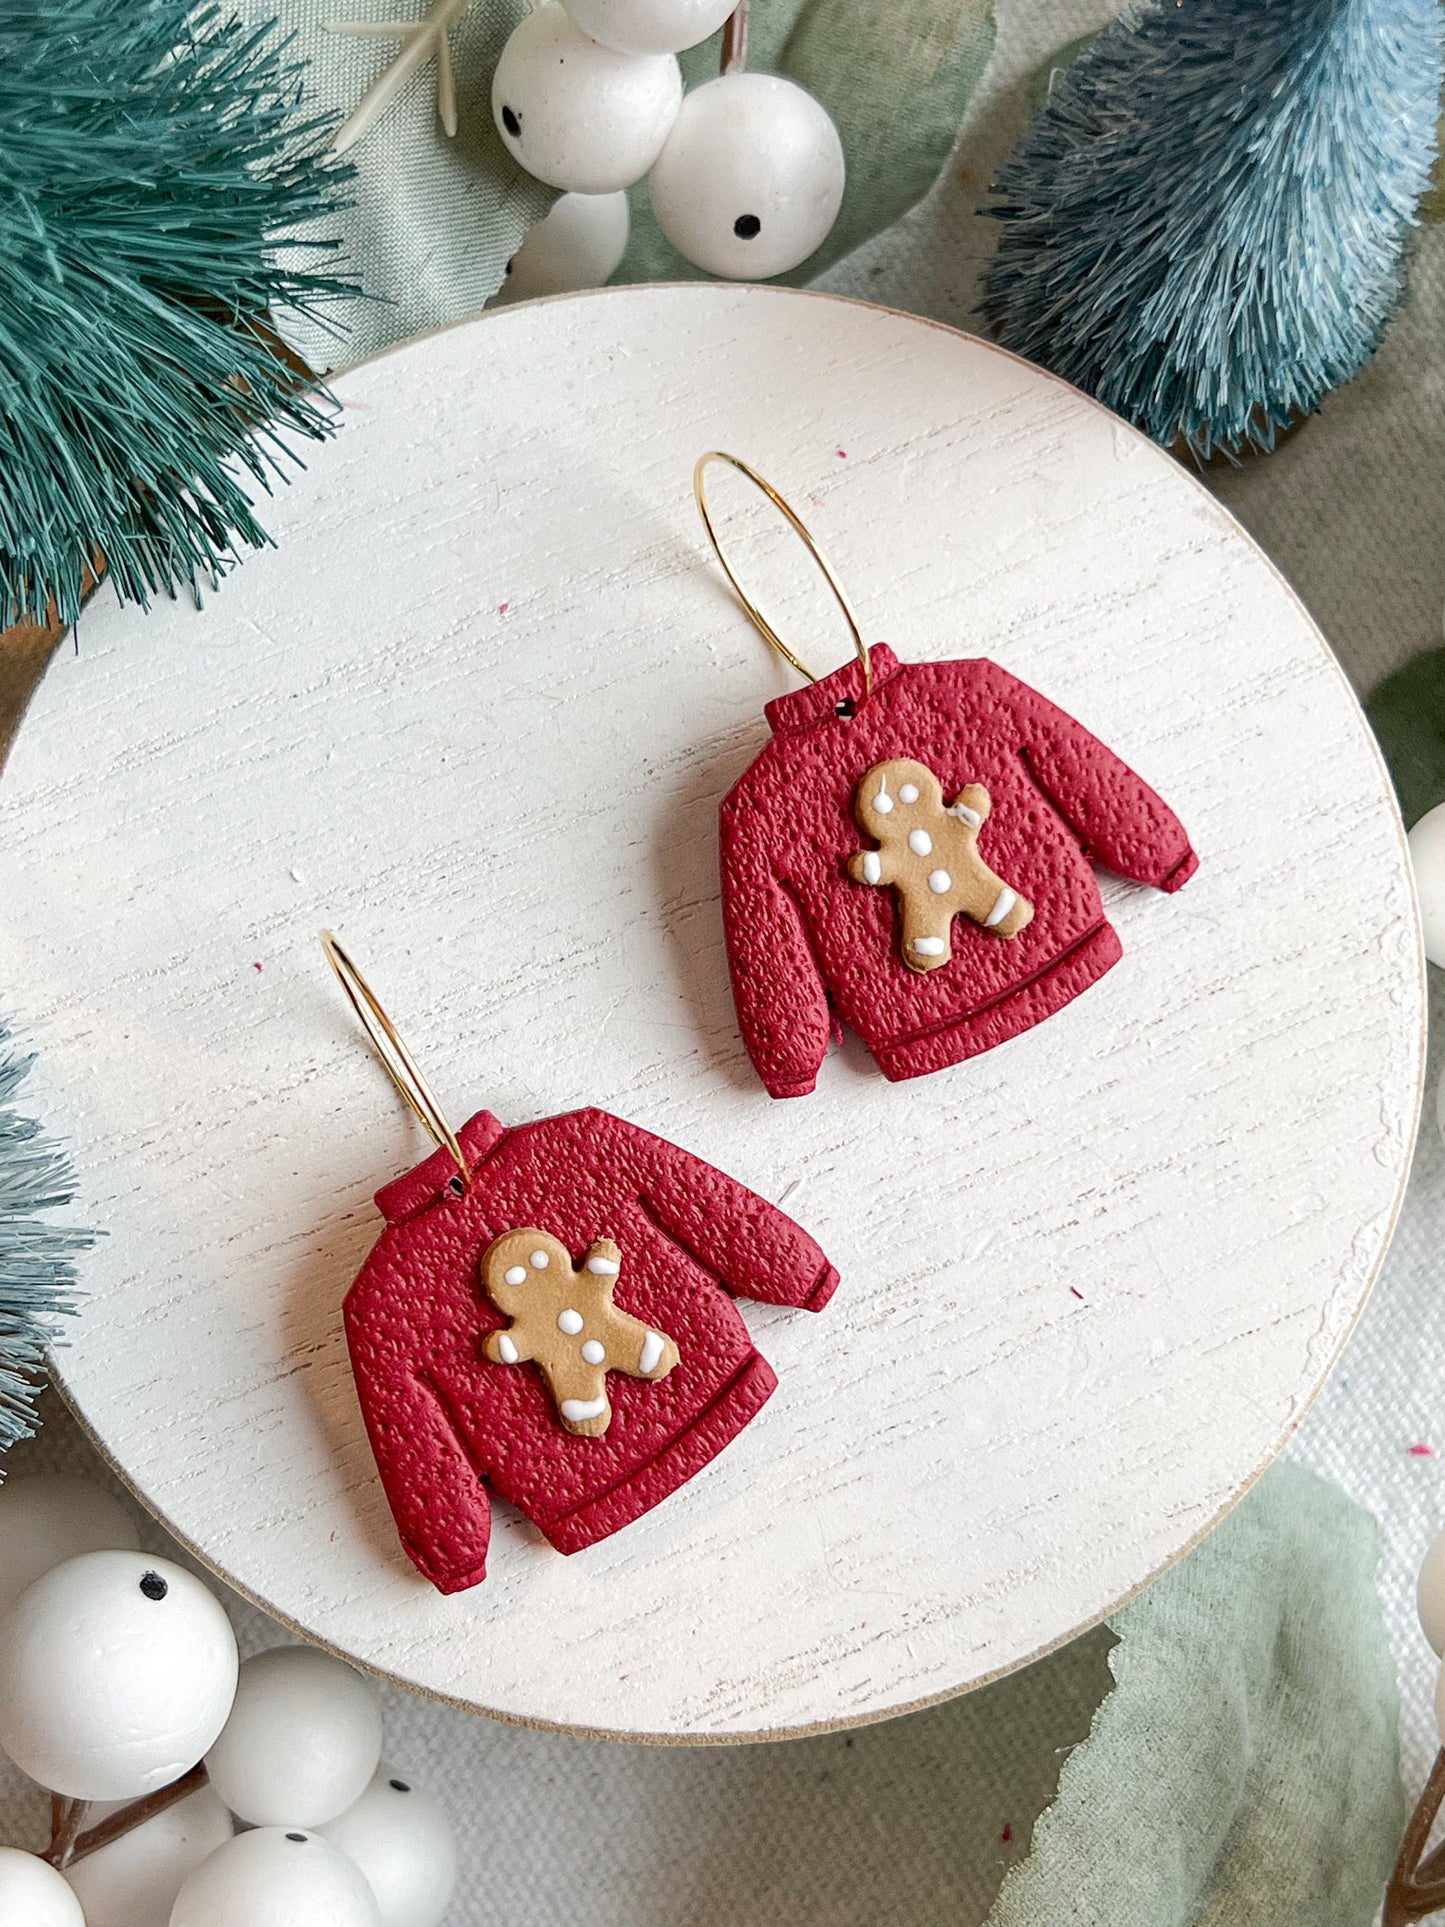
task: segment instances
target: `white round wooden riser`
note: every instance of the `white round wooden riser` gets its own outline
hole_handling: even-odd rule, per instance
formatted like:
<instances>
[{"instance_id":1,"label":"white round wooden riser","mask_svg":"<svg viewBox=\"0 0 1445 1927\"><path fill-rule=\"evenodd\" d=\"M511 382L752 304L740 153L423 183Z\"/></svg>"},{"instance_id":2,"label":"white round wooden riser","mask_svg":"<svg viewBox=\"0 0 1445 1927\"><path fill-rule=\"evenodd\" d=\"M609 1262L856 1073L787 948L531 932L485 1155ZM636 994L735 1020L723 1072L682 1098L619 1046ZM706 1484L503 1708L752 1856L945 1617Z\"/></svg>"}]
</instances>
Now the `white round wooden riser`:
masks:
<instances>
[{"instance_id":1,"label":"white round wooden riser","mask_svg":"<svg viewBox=\"0 0 1445 1927\"><path fill-rule=\"evenodd\" d=\"M342 377L343 431L265 511L278 540L207 602L119 612L103 594L45 679L2 785L0 983L41 1053L33 1102L75 1144L85 1217L110 1233L83 1265L92 1300L59 1367L85 1422L144 1498L209 1562L310 1636L425 1689L509 1717L634 1737L729 1739L876 1718L1011 1669L1106 1613L1209 1528L1295 1426L1358 1314L1389 1236L1413 1139L1423 1059L1422 959L1400 825L1381 763L1343 677L1291 592L1208 493L1163 454L1068 388L973 338L864 306L772 288L624 289L502 312L414 344ZM1203 867L1177 898L1105 881L1125 960L1072 1007L1003 1049L933 1078L890 1087L852 1041L828 1060L815 1097L778 1105L763 1095L737 1039L719 933L716 802L765 739L761 703L791 683L720 584L689 497L693 457L715 445L752 459L804 509L864 616L906 659L988 653L1080 717L1162 791L1191 828ZM487 1104L510 1123L592 1101L675 1139L778 1199L822 1241L844 1278L823 1316L743 1306L781 1389L707 1472L614 1540L567 1560L500 1506L486 1583L442 1599L399 1551L361 1425L339 1322L340 1299L379 1226L369 1193L427 1149L362 1042L316 944L333 924L386 998L455 1120ZM841 659L801 550L737 478L719 479L716 499L805 656Z\"/></svg>"}]
</instances>

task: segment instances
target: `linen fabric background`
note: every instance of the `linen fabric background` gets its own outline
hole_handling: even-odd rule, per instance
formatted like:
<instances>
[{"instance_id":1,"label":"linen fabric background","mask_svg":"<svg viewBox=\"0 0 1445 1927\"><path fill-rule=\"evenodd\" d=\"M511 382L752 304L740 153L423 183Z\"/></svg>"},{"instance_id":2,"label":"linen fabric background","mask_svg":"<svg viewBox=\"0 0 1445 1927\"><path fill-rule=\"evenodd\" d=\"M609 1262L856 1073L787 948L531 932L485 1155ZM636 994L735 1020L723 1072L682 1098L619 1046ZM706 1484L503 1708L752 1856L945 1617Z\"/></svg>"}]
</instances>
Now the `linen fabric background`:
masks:
<instances>
[{"instance_id":1,"label":"linen fabric background","mask_svg":"<svg viewBox=\"0 0 1445 1927\"><path fill-rule=\"evenodd\" d=\"M515 1927L576 1918L657 1927L975 1927L1034 1927L1067 1919L1091 1927L1363 1926L1373 1915L1404 1811L1394 1772L1393 1685L1399 1679L1405 1784L1413 1795L1434 1756L1433 1660L1414 1621L1413 1577L1427 1542L1445 1521L1445 1300L1435 1283L1445 1232L1445 1153L1428 1107L1400 1228L1371 1307L1287 1457L1326 1474L1382 1522L1378 1595L1372 1526L1346 1499L1287 1464L1272 1471L1205 1544L1113 1622L1011 1680L949 1705L849 1734L748 1748L658 1750L592 1743L496 1725L386 1689L388 1753L451 1806L467 1842L455 1927L503 1919ZM968 328L994 230L975 210L1051 56L1117 12L1110 0L998 0L997 39L950 157L948 117L987 55L988 21L960 0L813 0L772 10L754 64L774 50L829 102L860 166L857 128L877 112L895 123L875 165L890 189L849 208L841 258L816 283ZM1445 229L1422 231L1407 304L1376 363L1279 452L1210 479L1301 592L1362 693L1417 651L1439 644L1445 572ZM522 0L475 0L455 40L464 134L450 154L435 133L431 74L414 78L388 124L356 149L361 175L349 242L374 290L342 360L481 306L503 259L550 197L518 175L500 198L477 187L468 153L491 142L486 76ZM386 54L323 32L325 18L390 11L390 0L283 0L327 103L348 110ZM10 1470L94 1466L88 1447L52 1397L46 1432L11 1457ZM0 1840L39 1844L45 1801L0 1763ZM905 17L918 25L930 74L876 59L881 18L902 38ZM287 1636L239 1601L234 1616L248 1652ZM630 267L659 272L661 241L639 222ZM898 213L941 163L937 186L911 214ZM868 32L871 61L848 56L843 37ZM834 23L814 44L809 19Z\"/></svg>"}]
</instances>

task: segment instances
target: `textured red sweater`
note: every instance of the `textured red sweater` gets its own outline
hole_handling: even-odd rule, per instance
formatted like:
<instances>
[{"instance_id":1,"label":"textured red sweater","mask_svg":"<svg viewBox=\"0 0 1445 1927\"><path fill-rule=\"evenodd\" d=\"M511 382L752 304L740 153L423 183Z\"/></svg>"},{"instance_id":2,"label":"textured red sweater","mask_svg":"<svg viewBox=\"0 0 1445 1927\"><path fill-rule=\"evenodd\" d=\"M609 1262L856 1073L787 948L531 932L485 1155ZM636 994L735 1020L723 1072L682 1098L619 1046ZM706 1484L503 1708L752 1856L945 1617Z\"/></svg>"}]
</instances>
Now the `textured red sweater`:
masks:
<instances>
[{"instance_id":1,"label":"textured red sweater","mask_svg":"<svg viewBox=\"0 0 1445 1927\"><path fill-rule=\"evenodd\" d=\"M1104 914L1091 859L1132 880L1176 891L1198 867L1184 827L1156 793L1084 727L1002 668L984 659L901 665L886 644L872 648L873 693L865 702L859 662L766 706L774 736L725 799L721 811L722 906L735 1000L746 1048L771 1095L795 1097L812 1091L836 1016L863 1036L887 1078L900 1080L931 1072L982 1052L1041 1021L1089 986L1121 957L1121 945ZM953 922L951 960L923 975L902 962L895 893L852 880L848 858L869 844L853 814L858 783L879 762L909 758L932 768L950 801L969 782L985 785L993 806L978 836L978 853L1035 911L1031 922L1009 941L959 915Z\"/></svg>"},{"instance_id":2,"label":"textured red sweater","mask_svg":"<svg viewBox=\"0 0 1445 1927\"><path fill-rule=\"evenodd\" d=\"M509 1130L484 1111L458 1133L474 1178L469 1192L457 1195L450 1155L441 1151L376 1194L387 1225L344 1302L345 1324L358 1393L379 1470L404 1546L419 1570L445 1593L463 1589L483 1579L491 1521L485 1479L529 1516L556 1548L570 1553L603 1538L659 1502L721 1451L769 1397L777 1384L728 1294L817 1311L832 1295L838 1276L813 1240L777 1208L696 1157L609 1114L590 1108ZM521 1227L549 1231L578 1259L596 1239L612 1238L623 1253L614 1302L675 1340L681 1357L667 1376L653 1383L608 1372L611 1425L600 1437L576 1437L562 1427L535 1366L492 1364L482 1355L482 1338L509 1323L482 1293L478 1261L494 1237Z\"/></svg>"}]
</instances>

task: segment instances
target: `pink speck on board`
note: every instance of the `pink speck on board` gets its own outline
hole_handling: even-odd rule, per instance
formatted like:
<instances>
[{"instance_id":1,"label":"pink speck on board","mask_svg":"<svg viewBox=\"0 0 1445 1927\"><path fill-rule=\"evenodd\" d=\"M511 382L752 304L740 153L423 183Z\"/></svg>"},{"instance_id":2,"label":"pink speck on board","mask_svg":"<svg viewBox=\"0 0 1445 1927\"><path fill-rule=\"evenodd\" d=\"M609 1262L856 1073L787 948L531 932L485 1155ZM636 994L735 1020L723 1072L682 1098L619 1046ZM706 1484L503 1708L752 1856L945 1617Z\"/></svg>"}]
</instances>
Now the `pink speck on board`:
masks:
<instances>
[{"instance_id":1,"label":"pink speck on board","mask_svg":"<svg viewBox=\"0 0 1445 1927\"><path fill-rule=\"evenodd\" d=\"M1001 1842L1006 1844L1011 1842L1013 1838L1013 1830L1011 1824L1006 1822L1004 1825L1000 1835Z\"/></svg>"},{"instance_id":2,"label":"pink speck on board","mask_svg":"<svg viewBox=\"0 0 1445 1927\"><path fill-rule=\"evenodd\" d=\"M841 447L836 450L837 457L840 459L847 459L847 451Z\"/></svg>"},{"instance_id":3,"label":"pink speck on board","mask_svg":"<svg viewBox=\"0 0 1445 1927\"><path fill-rule=\"evenodd\" d=\"M510 605L509 601L503 601L498 608L498 614L504 616L509 612Z\"/></svg>"},{"instance_id":4,"label":"pink speck on board","mask_svg":"<svg viewBox=\"0 0 1445 1927\"><path fill-rule=\"evenodd\" d=\"M1069 1285L1070 1292L1083 1303L1083 1295L1075 1286Z\"/></svg>"},{"instance_id":5,"label":"pink speck on board","mask_svg":"<svg viewBox=\"0 0 1445 1927\"><path fill-rule=\"evenodd\" d=\"M259 961L254 961L252 967L257 973L261 973L263 970L263 964Z\"/></svg>"},{"instance_id":6,"label":"pink speck on board","mask_svg":"<svg viewBox=\"0 0 1445 1927\"><path fill-rule=\"evenodd\" d=\"M1434 1457L1434 1448L1427 1443L1418 1442L1408 1447L1408 1456L1420 1458Z\"/></svg>"}]
</instances>

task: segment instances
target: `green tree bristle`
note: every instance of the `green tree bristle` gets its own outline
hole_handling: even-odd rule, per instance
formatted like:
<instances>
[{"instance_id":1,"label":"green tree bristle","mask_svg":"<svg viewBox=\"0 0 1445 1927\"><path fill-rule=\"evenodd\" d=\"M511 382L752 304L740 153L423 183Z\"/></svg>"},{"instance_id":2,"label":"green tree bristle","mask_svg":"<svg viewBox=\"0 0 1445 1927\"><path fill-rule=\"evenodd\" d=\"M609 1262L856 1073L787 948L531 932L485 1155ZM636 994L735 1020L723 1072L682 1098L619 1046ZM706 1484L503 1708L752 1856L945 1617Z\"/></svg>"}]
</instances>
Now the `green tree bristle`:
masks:
<instances>
[{"instance_id":1,"label":"green tree bristle","mask_svg":"<svg viewBox=\"0 0 1445 1927\"><path fill-rule=\"evenodd\" d=\"M324 321L331 302L356 290L334 267L335 242L311 238L339 204L351 170L325 157L331 124L302 107L301 68L273 23L258 25L189 0L4 0L0 35L0 622L77 616L87 574L98 555L120 596L139 601L212 579L266 539L254 502L295 459L287 445L332 432L327 397L306 386L265 324L288 309Z\"/></svg>"}]
</instances>

